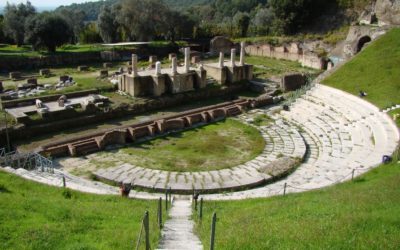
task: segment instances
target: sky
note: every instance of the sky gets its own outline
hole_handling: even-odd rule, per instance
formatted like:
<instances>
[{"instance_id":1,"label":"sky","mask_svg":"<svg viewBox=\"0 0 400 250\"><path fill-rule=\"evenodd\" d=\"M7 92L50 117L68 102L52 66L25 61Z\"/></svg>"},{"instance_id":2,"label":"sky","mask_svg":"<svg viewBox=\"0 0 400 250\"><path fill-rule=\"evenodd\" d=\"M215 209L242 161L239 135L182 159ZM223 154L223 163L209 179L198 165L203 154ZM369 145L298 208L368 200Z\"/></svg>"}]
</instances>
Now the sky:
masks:
<instances>
[{"instance_id":1,"label":"sky","mask_svg":"<svg viewBox=\"0 0 400 250\"><path fill-rule=\"evenodd\" d=\"M30 0L31 3L36 7L57 7L61 5L68 5L74 3L80 3L94 1L99 1L97 0ZM23 2L24 2L25 4L26 0L0 0L0 6L5 6L7 2L14 4L17 4Z\"/></svg>"}]
</instances>

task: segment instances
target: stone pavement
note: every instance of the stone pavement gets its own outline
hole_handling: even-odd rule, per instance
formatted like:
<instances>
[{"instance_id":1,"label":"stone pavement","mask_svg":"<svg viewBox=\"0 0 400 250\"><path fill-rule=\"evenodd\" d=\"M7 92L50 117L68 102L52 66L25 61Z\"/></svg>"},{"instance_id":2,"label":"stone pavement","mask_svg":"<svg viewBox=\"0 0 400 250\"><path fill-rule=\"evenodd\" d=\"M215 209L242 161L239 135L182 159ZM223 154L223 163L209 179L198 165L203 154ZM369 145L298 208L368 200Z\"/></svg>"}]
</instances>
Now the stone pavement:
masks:
<instances>
[{"instance_id":1,"label":"stone pavement","mask_svg":"<svg viewBox=\"0 0 400 250\"><path fill-rule=\"evenodd\" d=\"M178 200L174 199L172 206L169 213L169 218L163 226L161 234L161 240L157 249L164 249L187 250L202 250L203 248L202 244L198 237L193 233L194 227L194 223L191 219L192 211L191 201L188 199L180 199Z\"/></svg>"},{"instance_id":2,"label":"stone pavement","mask_svg":"<svg viewBox=\"0 0 400 250\"><path fill-rule=\"evenodd\" d=\"M260 197L265 197L283 194L283 186L287 183L287 193L298 192L321 188L351 179L352 171L357 176L380 164L383 155L392 155L399 142L399 131L395 124L387 115L371 104L357 97L336 89L317 84L314 88L293 104L288 112L284 111L280 114L274 116L276 122L273 126L261 128L264 138L274 141L268 144L262 155L256 158L254 164L250 164L243 167L244 171L248 170L252 173L256 172L258 162L275 160L279 154L302 154L305 144L307 148L304 162L290 175L284 179L265 186L244 191L218 194L203 195L204 199L217 200L242 199ZM103 184L89 181L78 177L71 177L71 182L75 183L71 188L87 192L117 194L119 189ZM13 170L9 170L26 178L56 186L61 177L53 177L36 171L29 173L25 170ZM140 192L132 192L131 197L147 199L157 199L159 194ZM234 174L239 175L239 172L233 174L229 168L225 175L214 174L214 179L230 181L235 180ZM135 166L127 166L122 162L109 174L118 173L125 167L127 172L141 170ZM157 176L157 172L151 172L146 175L150 179ZM255 111L269 114L269 109ZM211 177L207 183L212 183ZM301 144L300 137L303 141ZM122 177L121 175L114 178Z\"/></svg>"}]
</instances>

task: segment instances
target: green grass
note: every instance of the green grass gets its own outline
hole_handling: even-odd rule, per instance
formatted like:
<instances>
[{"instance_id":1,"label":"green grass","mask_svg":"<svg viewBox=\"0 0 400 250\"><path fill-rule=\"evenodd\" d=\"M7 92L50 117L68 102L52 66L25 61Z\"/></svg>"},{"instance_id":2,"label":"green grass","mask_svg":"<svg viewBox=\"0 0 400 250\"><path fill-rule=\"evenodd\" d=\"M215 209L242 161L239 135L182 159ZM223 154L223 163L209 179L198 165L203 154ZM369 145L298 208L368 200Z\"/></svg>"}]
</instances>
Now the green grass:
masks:
<instances>
[{"instance_id":1,"label":"green grass","mask_svg":"<svg viewBox=\"0 0 400 250\"><path fill-rule=\"evenodd\" d=\"M157 244L159 237L156 221L156 202L127 199L115 196L103 196L86 194L52 187L25 180L15 176L0 171L0 249L134 249L145 210L149 210L150 216L150 225L151 233L150 238L153 249Z\"/></svg>"},{"instance_id":2,"label":"green grass","mask_svg":"<svg viewBox=\"0 0 400 250\"><path fill-rule=\"evenodd\" d=\"M361 90L365 91L368 95L365 99L373 103L383 109L400 103L400 29L396 28L391 30L385 35L370 45L350 61L339 69L329 77L322 82L325 84L346 91L355 95Z\"/></svg>"},{"instance_id":3,"label":"green grass","mask_svg":"<svg viewBox=\"0 0 400 250\"><path fill-rule=\"evenodd\" d=\"M171 171L203 171L227 168L235 166L251 160L261 153L265 146L265 142L258 130L233 119L228 119L224 121L200 127L195 129L172 134L168 136L156 139L124 148L110 154L118 159L143 167ZM121 153L121 157L117 156Z\"/></svg>"},{"instance_id":4,"label":"green grass","mask_svg":"<svg viewBox=\"0 0 400 250\"><path fill-rule=\"evenodd\" d=\"M253 64L254 66L254 77L264 79L272 77L280 77L290 72L293 73L293 72L309 74L316 74L320 72L320 71L314 69L302 67L300 63L291 61L274 59L272 58L252 56L248 56L246 59L246 63Z\"/></svg>"},{"instance_id":5,"label":"green grass","mask_svg":"<svg viewBox=\"0 0 400 250\"><path fill-rule=\"evenodd\" d=\"M197 229L206 250L209 246L209 237L211 217L213 212L217 212L216 241L216 249L397 249L400 244L400 191L398 185L400 181L400 163L394 163L389 165L384 165L358 178L354 181L315 191L265 199L253 199L241 201L217 202L205 202L203 222L197 224Z\"/></svg>"}]
</instances>

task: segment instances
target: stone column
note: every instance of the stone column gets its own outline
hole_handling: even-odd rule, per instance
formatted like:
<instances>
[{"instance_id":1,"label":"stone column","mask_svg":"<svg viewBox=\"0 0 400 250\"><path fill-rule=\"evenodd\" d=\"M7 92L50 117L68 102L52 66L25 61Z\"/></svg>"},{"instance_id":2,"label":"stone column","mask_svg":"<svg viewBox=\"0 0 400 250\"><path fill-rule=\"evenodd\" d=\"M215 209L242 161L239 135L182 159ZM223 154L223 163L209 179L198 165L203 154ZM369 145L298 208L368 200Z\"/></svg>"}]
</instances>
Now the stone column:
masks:
<instances>
[{"instance_id":1,"label":"stone column","mask_svg":"<svg viewBox=\"0 0 400 250\"><path fill-rule=\"evenodd\" d=\"M176 57L172 57L172 75L176 75L177 73L177 59Z\"/></svg>"},{"instance_id":2,"label":"stone column","mask_svg":"<svg viewBox=\"0 0 400 250\"><path fill-rule=\"evenodd\" d=\"M184 68L185 66L185 73L188 73L190 69L190 48L188 47L186 48L185 49L185 60L184 64L185 62Z\"/></svg>"},{"instance_id":3,"label":"stone column","mask_svg":"<svg viewBox=\"0 0 400 250\"><path fill-rule=\"evenodd\" d=\"M138 58L136 54L132 54L132 76L134 77L138 76L137 64Z\"/></svg>"},{"instance_id":4,"label":"stone column","mask_svg":"<svg viewBox=\"0 0 400 250\"><path fill-rule=\"evenodd\" d=\"M235 59L236 53L236 49L231 49L231 66L234 67L235 65Z\"/></svg>"},{"instance_id":5,"label":"stone column","mask_svg":"<svg viewBox=\"0 0 400 250\"><path fill-rule=\"evenodd\" d=\"M155 75L161 75L161 62L157 61L155 65Z\"/></svg>"},{"instance_id":6,"label":"stone column","mask_svg":"<svg viewBox=\"0 0 400 250\"><path fill-rule=\"evenodd\" d=\"M245 64L245 42L241 42L240 58L240 66L244 66Z\"/></svg>"},{"instance_id":7,"label":"stone column","mask_svg":"<svg viewBox=\"0 0 400 250\"><path fill-rule=\"evenodd\" d=\"M224 54L225 53L221 52L219 54L219 68L223 68L224 66Z\"/></svg>"}]
</instances>

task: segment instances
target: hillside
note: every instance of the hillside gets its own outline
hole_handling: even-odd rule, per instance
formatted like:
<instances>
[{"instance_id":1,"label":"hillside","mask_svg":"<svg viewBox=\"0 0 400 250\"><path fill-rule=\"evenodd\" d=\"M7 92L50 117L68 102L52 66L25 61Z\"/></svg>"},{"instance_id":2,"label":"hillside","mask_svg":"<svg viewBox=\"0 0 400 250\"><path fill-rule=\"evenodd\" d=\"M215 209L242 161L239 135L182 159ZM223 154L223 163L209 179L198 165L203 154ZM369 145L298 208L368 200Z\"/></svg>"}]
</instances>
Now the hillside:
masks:
<instances>
[{"instance_id":1,"label":"hillside","mask_svg":"<svg viewBox=\"0 0 400 250\"><path fill-rule=\"evenodd\" d=\"M400 103L400 29L397 28L390 31L384 36L366 48L349 62L339 69L329 77L323 81L324 84L347 91L357 96L360 90L367 92L366 99L383 109Z\"/></svg>"},{"instance_id":2,"label":"hillside","mask_svg":"<svg viewBox=\"0 0 400 250\"><path fill-rule=\"evenodd\" d=\"M83 10L86 14L86 21L91 21L96 20L102 6L106 5L110 6L120 1L118 0L101 0L101 1L81 3L82 4L73 4L66 6L60 6L57 10L65 9L72 10ZM181 9L186 9L192 6L205 4L208 3L212 2L214 0L165 0L164 2L169 6L174 9L183 10Z\"/></svg>"},{"instance_id":3,"label":"hillside","mask_svg":"<svg viewBox=\"0 0 400 250\"><path fill-rule=\"evenodd\" d=\"M149 210L152 246L157 244L159 236L156 221L156 213L157 203L153 201L145 201L126 199L114 196L91 195L52 187L26 180L16 176L0 171L0 219L1 223L0 238L0 249L132 249L136 242L145 210Z\"/></svg>"}]
</instances>

